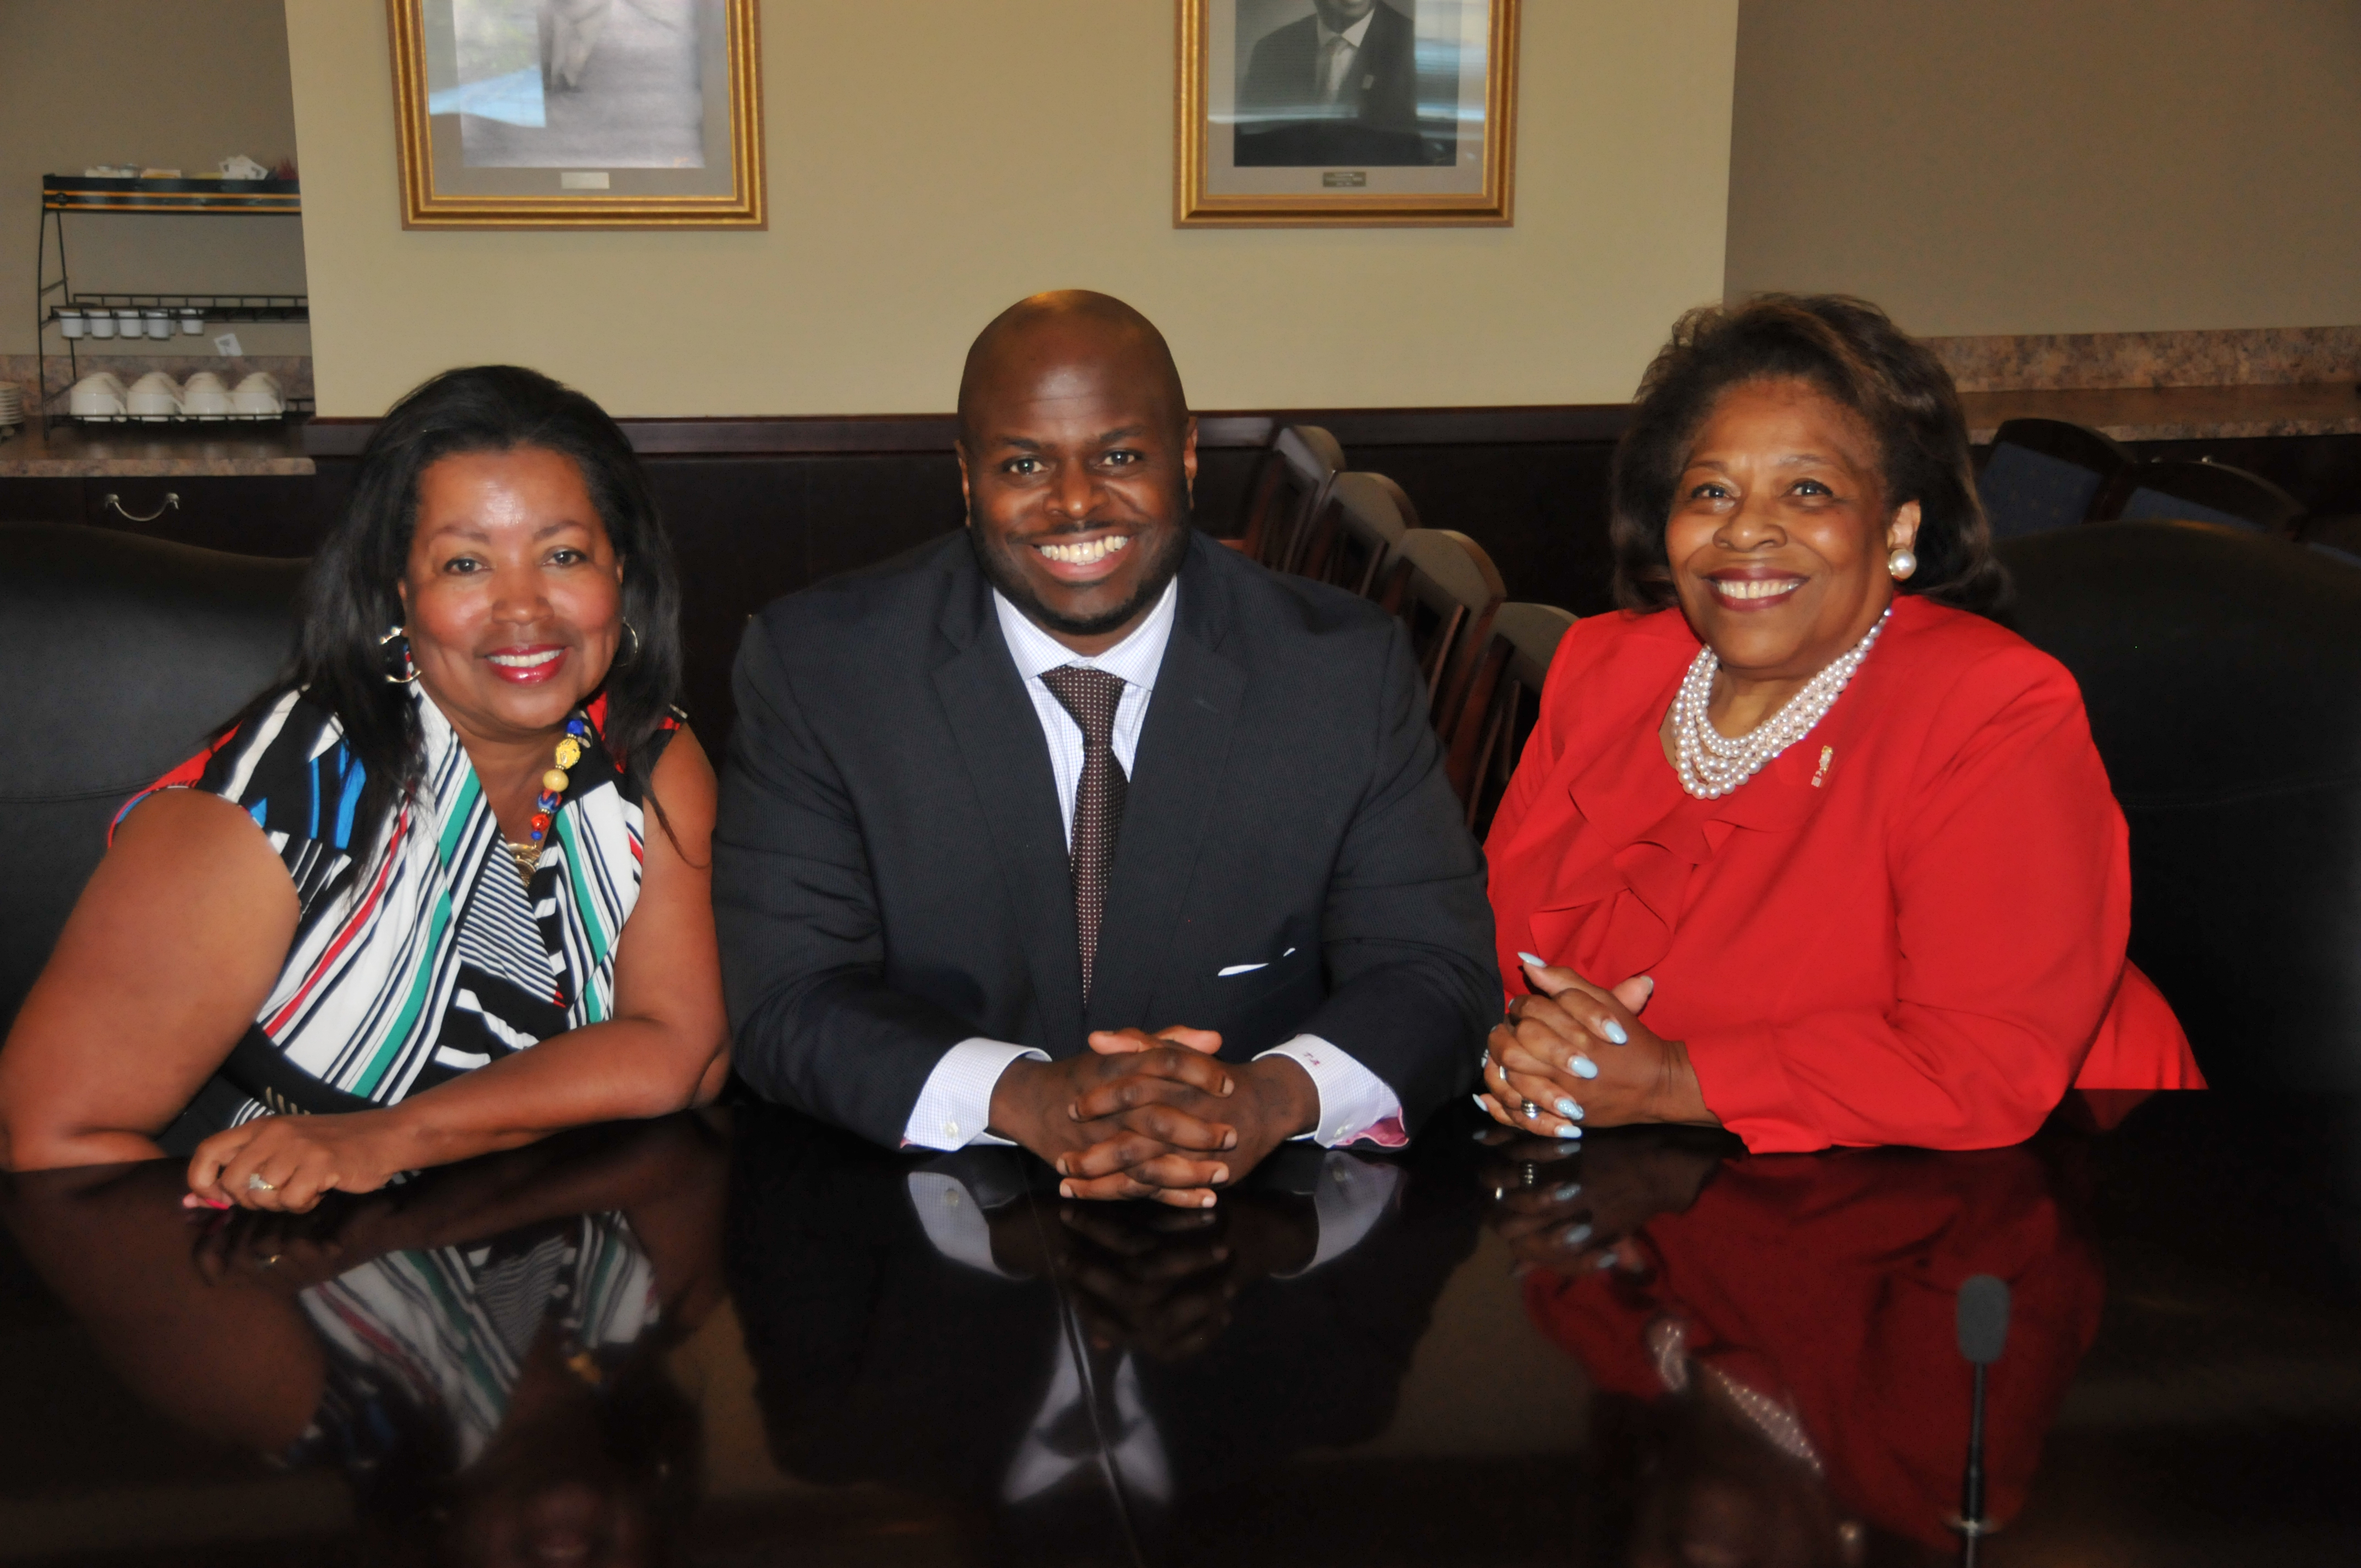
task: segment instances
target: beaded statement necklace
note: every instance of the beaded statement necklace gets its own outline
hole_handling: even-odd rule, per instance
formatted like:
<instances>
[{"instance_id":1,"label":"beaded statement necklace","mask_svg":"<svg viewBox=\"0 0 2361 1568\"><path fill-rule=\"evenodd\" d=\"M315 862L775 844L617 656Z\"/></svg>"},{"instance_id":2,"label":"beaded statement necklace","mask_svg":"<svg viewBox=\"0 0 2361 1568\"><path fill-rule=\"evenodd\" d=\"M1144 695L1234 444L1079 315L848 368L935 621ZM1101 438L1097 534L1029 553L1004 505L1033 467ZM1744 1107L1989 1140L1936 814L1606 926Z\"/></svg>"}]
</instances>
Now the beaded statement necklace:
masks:
<instances>
[{"instance_id":1,"label":"beaded statement necklace","mask_svg":"<svg viewBox=\"0 0 2361 1568\"><path fill-rule=\"evenodd\" d=\"M528 889L542 852L570 782L568 771L579 762L591 734L586 719L577 714L567 720L566 735L558 741L555 752L555 765L544 773L527 841L502 840Z\"/></svg>"},{"instance_id":2,"label":"beaded statement necklace","mask_svg":"<svg viewBox=\"0 0 2361 1568\"><path fill-rule=\"evenodd\" d=\"M1719 661L1710 645L1701 648L1682 683L1673 710L1676 766L1682 788L1695 798L1715 799L1741 786L1788 747L1806 736L1825 716L1874 644L1891 614L1890 606L1859 643L1823 669L1774 714L1741 737L1724 738L1711 724L1707 711Z\"/></svg>"}]
</instances>

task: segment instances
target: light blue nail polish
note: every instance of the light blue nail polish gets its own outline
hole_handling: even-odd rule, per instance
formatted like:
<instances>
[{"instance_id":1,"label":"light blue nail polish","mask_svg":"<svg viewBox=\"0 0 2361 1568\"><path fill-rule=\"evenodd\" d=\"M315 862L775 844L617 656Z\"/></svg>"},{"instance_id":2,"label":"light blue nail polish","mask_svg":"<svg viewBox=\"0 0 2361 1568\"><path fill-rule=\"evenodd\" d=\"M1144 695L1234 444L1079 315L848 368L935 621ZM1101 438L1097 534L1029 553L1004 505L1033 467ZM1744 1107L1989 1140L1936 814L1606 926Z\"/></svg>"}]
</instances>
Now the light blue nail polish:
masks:
<instances>
[{"instance_id":1,"label":"light blue nail polish","mask_svg":"<svg viewBox=\"0 0 2361 1568\"><path fill-rule=\"evenodd\" d=\"M1606 1270L1616 1266L1616 1257L1611 1251L1602 1255L1598 1260L1596 1266L1598 1270Z\"/></svg>"},{"instance_id":2,"label":"light blue nail polish","mask_svg":"<svg viewBox=\"0 0 2361 1568\"><path fill-rule=\"evenodd\" d=\"M1611 1043L1620 1046L1628 1044L1629 1035L1620 1022L1610 1019L1604 1025L1603 1033Z\"/></svg>"},{"instance_id":3,"label":"light blue nail polish","mask_svg":"<svg viewBox=\"0 0 2361 1568\"><path fill-rule=\"evenodd\" d=\"M1547 967L1545 960L1537 955L1523 951L1520 951L1517 955L1522 962L1536 968L1543 968Z\"/></svg>"},{"instance_id":4,"label":"light blue nail polish","mask_svg":"<svg viewBox=\"0 0 2361 1568\"><path fill-rule=\"evenodd\" d=\"M1583 1119L1585 1114L1583 1107L1569 1098L1562 1098L1555 1102L1554 1108L1560 1115L1571 1120L1578 1121Z\"/></svg>"},{"instance_id":5,"label":"light blue nail polish","mask_svg":"<svg viewBox=\"0 0 2361 1568\"><path fill-rule=\"evenodd\" d=\"M1588 1223L1580 1223L1570 1227L1562 1237L1562 1245L1571 1247L1579 1246L1589 1239L1593 1233L1593 1228Z\"/></svg>"},{"instance_id":6,"label":"light blue nail polish","mask_svg":"<svg viewBox=\"0 0 2361 1568\"><path fill-rule=\"evenodd\" d=\"M1583 1135L1580 1127L1568 1124L1557 1127L1554 1135L1560 1139L1579 1139Z\"/></svg>"},{"instance_id":7,"label":"light blue nail polish","mask_svg":"<svg viewBox=\"0 0 2361 1568\"><path fill-rule=\"evenodd\" d=\"M1560 1185L1553 1192L1553 1201L1559 1202L1569 1201L1580 1195L1583 1189L1579 1182L1570 1182Z\"/></svg>"},{"instance_id":8,"label":"light blue nail polish","mask_svg":"<svg viewBox=\"0 0 2361 1568\"><path fill-rule=\"evenodd\" d=\"M1568 1068L1576 1076L1587 1080L1596 1079L1598 1075L1598 1068L1587 1056L1577 1054L1569 1058Z\"/></svg>"}]
</instances>

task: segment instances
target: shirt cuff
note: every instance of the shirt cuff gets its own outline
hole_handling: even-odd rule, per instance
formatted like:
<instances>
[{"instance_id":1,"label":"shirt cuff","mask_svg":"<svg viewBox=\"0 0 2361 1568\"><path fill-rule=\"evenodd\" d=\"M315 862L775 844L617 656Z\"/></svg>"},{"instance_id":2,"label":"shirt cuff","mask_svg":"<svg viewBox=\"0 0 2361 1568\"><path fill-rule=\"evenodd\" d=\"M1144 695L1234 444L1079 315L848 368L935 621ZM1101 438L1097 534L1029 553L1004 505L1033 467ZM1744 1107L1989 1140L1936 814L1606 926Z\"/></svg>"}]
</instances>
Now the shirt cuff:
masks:
<instances>
[{"instance_id":1,"label":"shirt cuff","mask_svg":"<svg viewBox=\"0 0 2361 1568\"><path fill-rule=\"evenodd\" d=\"M1284 1056L1301 1065L1312 1080L1319 1102L1319 1115L1313 1130L1298 1135L1331 1148L1356 1142L1368 1142L1383 1147L1400 1147L1408 1142L1400 1101L1386 1082L1347 1053L1317 1036L1301 1035L1256 1057Z\"/></svg>"},{"instance_id":2,"label":"shirt cuff","mask_svg":"<svg viewBox=\"0 0 2361 1568\"><path fill-rule=\"evenodd\" d=\"M1334 1153L1326 1156L1312 1194L1319 1234L1313 1258L1295 1273L1274 1275L1281 1278L1300 1277L1358 1246L1391 1206L1400 1189L1402 1173L1400 1165Z\"/></svg>"},{"instance_id":3,"label":"shirt cuff","mask_svg":"<svg viewBox=\"0 0 2361 1568\"><path fill-rule=\"evenodd\" d=\"M930 1073L906 1124L903 1146L950 1151L972 1144L1008 1145L1011 1141L988 1133L991 1098L998 1080L1011 1062L1026 1057L1047 1062L1049 1058L1042 1050L974 1036L950 1047Z\"/></svg>"}]
</instances>

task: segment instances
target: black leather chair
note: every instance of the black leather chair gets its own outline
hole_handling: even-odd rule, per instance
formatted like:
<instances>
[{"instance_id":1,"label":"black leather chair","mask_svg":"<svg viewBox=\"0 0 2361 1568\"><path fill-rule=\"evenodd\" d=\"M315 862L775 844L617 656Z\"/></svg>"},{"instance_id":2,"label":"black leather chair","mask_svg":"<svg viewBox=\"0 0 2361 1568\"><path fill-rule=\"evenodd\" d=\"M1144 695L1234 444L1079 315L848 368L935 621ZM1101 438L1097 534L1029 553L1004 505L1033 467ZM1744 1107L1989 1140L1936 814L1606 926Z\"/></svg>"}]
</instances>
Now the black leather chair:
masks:
<instances>
[{"instance_id":1,"label":"black leather chair","mask_svg":"<svg viewBox=\"0 0 2361 1568\"><path fill-rule=\"evenodd\" d=\"M12 1019L104 849L110 817L127 796L197 751L212 729L268 685L284 663L292 641L292 597L307 563L231 554L79 525L0 524L0 1033Z\"/></svg>"},{"instance_id":2,"label":"black leather chair","mask_svg":"<svg viewBox=\"0 0 2361 1568\"><path fill-rule=\"evenodd\" d=\"M2095 739L2130 824L2135 904L2131 954L2172 1001L2213 1084L2361 1091L2361 569L2293 543L2221 525L2192 522L2106 522L2012 540L2000 546L2016 587L2006 620L2071 669L2081 686Z\"/></svg>"}]
</instances>

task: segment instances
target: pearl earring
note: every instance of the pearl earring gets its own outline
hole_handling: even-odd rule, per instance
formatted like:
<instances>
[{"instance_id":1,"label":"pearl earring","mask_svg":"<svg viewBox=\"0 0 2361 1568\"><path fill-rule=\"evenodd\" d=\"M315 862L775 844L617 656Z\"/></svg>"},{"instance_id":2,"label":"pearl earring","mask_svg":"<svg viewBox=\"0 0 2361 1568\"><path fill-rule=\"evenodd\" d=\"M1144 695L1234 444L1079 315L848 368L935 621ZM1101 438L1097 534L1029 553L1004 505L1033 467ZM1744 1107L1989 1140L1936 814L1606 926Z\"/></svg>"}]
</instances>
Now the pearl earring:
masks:
<instances>
[{"instance_id":1,"label":"pearl earring","mask_svg":"<svg viewBox=\"0 0 2361 1568\"><path fill-rule=\"evenodd\" d=\"M1908 548L1896 548L1890 554L1887 565L1890 575L1896 579L1907 579L1916 570L1918 563L1915 554Z\"/></svg>"}]
</instances>

